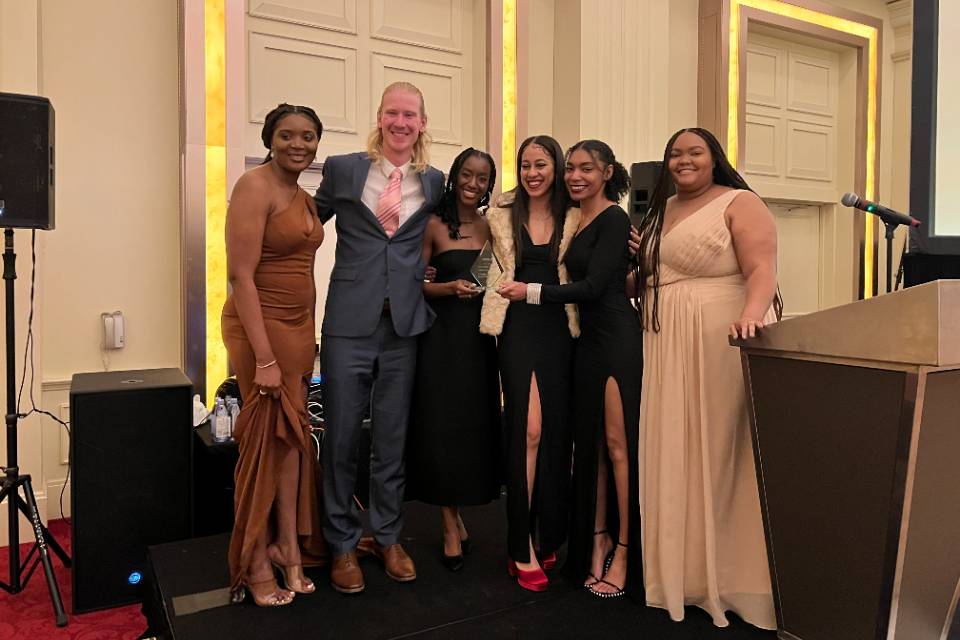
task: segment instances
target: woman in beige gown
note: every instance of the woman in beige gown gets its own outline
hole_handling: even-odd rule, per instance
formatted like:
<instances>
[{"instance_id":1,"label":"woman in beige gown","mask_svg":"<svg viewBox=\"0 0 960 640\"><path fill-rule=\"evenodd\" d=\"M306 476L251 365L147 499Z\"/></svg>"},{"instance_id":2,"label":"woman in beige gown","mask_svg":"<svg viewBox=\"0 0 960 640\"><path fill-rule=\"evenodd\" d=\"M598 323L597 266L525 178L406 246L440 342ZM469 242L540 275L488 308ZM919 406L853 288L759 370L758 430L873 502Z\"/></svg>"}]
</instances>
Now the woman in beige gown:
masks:
<instances>
[{"instance_id":1,"label":"woman in beige gown","mask_svg":"<svg viewBox=\"0 0 960 640\"><path fill-rule=\"evenodd\" d=\"M667 610L674 621L683 620L685 605L697 605L709 613L717 626L727 626L726 611L732 611L755 626L772 630L776 625L739 352L727 342L730 335L752 336L776 317L771 306L776 294L776 231L771 213L730 165L713 135L702 129L684 129L673 136L666 147L663 172L650 209L640 226L639 281L647 283L638 296L645 323L640 429L640 501L646 604ZM678 195L667 198L671 180Z\"/></svg>"}]
</instances>

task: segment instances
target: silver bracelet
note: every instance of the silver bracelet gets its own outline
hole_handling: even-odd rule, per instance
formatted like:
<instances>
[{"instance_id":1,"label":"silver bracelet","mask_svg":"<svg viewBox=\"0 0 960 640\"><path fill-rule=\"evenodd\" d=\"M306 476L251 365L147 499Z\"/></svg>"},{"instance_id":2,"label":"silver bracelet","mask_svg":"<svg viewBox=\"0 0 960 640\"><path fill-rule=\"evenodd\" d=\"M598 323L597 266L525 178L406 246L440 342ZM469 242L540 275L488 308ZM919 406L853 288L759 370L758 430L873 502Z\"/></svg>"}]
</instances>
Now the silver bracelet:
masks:
<instances>
[{"instance_id":1,"label":"silver bracelet","mask_svg":"<svg viewBox=\"0 0 960 640\"><path fill-rule=\"evenodd\" d=\"M542 283L528 283L526 293L526 302L529 304L539 305L541 300L541 293Z\"/></svg>"},{"instance_id":2,"label":"silver bracelet","mask_svg":"<svg viewBox=\"0 0 960 640\"><path fill-rule=\"evenodd\" d=\"M257 363L256 366L257 369L265 369L277 364L277 360L275 359L267 363L260 365L262 364Z\"/></svg>"}]
</instances>

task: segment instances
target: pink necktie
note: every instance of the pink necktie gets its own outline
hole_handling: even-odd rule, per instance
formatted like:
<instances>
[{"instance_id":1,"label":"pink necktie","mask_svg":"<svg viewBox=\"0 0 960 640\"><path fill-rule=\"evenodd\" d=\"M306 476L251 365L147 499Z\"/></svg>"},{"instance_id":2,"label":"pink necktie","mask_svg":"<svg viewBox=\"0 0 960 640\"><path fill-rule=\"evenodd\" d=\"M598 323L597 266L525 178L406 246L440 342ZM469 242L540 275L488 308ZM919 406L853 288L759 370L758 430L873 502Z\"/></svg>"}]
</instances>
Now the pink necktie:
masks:
<instances>
[{"instance_id":1,"label":"pink necktie","mask_svg":"<svg viewBox=\"0 0 960 640\"><path fill-rule=\"evenodd\" d=\"M392 237L397 231L399 224L399 216L401 209L401 183L402 173L399 168L395 168L391 173L386 187L379 198L376 215L388 237Z\"/></svg>"}]
</instances>

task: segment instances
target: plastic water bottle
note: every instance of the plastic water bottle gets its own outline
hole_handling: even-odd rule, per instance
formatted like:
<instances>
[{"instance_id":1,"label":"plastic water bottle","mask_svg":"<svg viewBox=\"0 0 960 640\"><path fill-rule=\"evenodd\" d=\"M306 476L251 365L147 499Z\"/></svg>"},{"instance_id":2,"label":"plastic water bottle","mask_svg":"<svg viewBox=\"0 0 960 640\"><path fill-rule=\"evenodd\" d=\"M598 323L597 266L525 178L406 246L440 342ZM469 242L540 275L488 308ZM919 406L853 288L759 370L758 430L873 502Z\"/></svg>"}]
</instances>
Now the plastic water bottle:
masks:
<instances>
[{"instance_id":1,"label":"plastic water bottle","mask_svg":"<svg viewBox=\"0 0 960 640\"><path fill-rule=\"evenodd\" d=\"M195 394L193 397L193 426L198 427L206 419L208 412L199 394Z\"/></svg>"},{"instance_id":2,"label":"plastic water bottle","mask_svg":"<svg viewBox=\"0 0 960 640\"><path fill-rule=\"evenodd\" d=\"M211 423L213 439L216 442L224 442L230 439L230 418L225 405L221 398L217 398L212 420Z\"/></svg>"},{"instance_id":3,"label":"plastic water bottle","mask_svg":"<svg viewBox=\"0 0 960 640\"><path fill-rule=\"evenodd\" d=\"M236 424L240 411L238 400L235 398L228 396L227 401L227 410L229 414L230 429L229 427L230 435L230 439L232 439Z\"/></svg>"}]
</instances>

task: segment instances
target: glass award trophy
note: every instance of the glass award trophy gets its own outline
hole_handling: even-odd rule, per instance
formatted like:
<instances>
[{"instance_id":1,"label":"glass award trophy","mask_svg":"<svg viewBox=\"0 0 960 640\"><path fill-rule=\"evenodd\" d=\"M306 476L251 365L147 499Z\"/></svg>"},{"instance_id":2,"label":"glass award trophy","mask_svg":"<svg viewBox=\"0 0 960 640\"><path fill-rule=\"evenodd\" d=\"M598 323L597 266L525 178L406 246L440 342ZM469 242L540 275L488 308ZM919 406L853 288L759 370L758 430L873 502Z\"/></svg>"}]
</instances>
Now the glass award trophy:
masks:
<instances>
[{"instance_id":1,"label":"glass award trophy","mask_svg":"<svg viewBox=\"0 0 960 640\"><path fill-rule=\"evenodd\" d=\"M486 290L491 271L496 273L494 283L498 282L503 273L503 269L494 251L491 243L487 240L471 267L470 272L473 279L481 291Z\"/></svg>"}]
</instances>

